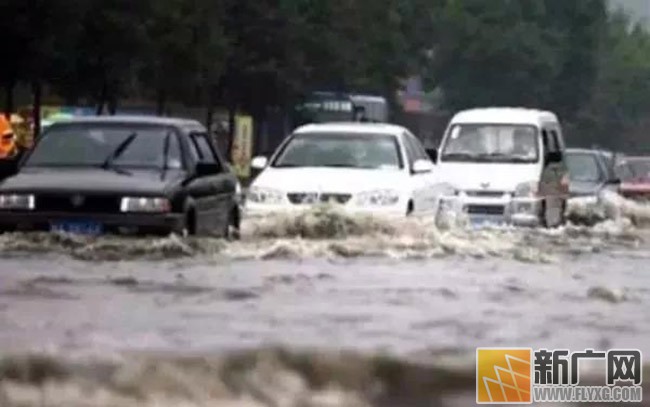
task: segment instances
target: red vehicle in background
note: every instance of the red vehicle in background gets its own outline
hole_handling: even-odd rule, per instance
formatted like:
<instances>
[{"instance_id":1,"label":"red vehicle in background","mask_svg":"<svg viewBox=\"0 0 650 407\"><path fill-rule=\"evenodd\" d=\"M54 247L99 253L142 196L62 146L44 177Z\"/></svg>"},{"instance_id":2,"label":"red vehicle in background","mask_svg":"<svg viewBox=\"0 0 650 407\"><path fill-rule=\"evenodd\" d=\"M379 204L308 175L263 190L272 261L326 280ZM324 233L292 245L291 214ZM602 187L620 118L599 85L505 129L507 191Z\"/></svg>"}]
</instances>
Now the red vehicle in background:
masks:
<instances>
[{"instance_id":1,"label":"red vehicle in background","mask_svg":"<svg viewBox=\"0 0 650 407\"><path fill-rule=\"evenodd\" d=\"M643 156L631 157L627 156L617 166L617 171L622 181L619 191L622 196L629 199L650 201L650 156Z\"/></svg>"}]
</instances>

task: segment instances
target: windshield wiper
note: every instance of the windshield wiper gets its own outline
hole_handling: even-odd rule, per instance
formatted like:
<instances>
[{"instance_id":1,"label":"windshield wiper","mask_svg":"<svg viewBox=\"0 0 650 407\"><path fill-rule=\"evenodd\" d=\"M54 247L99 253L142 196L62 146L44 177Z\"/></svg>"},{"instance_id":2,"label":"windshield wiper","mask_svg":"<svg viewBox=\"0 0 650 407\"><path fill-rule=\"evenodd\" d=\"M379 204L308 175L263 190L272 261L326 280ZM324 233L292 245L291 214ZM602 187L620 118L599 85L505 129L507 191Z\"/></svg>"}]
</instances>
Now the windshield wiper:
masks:
<instances>
[{"instance_id":1,"label":"windshield wiper","mask_svg":"<svg viewBox=\"0 0 650 407\"><path fill-rule=\"evenodd\" d=\"M137 137L137 133L134 132L121 142L110 155L106 158L101 166L102 169L107 170L112 170L124 174L129 174L129 172L119 168L114 163L115 160L121 156L124 152L133 142Z\"/></svg>"},{"instance_id":2,"label":"windshield wiper","mask_svg":"<svg viewBox=\"0 0 650 407\"><path fill-rule=\"evenodd\" d=\"M449 153L448 154L444 154L441 158L445 160L475 160L481 157L477 155L469 153Z\"/></svg>"},{"instance_id":3,"label":"windshield wiper","mask_svg":"<svg viewBox=\"0 0 650 407\"><path fill-rule=\"evenodd\" d=\"M478 157L480 158L490 160L499 161L503 161L517 163L526 163L531 161L530 159L520 156L512 155L501 153L492 153L488 154L483 154Z\"/></svg>"}]
</instances>

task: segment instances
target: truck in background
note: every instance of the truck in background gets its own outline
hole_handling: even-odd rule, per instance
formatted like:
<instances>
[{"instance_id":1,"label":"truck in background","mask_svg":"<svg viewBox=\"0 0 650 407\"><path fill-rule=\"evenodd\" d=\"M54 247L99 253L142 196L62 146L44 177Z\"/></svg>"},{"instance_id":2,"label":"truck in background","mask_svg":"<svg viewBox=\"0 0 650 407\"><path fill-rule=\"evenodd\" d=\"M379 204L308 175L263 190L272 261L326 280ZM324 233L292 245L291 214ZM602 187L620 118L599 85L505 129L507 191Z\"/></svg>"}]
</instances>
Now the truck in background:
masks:
<instances>
[{"instance_id":1,"label":"truck in background","mask_svg":"<svg viewBox=\"0 0 650 407\"><path fill-rule=\"evenodd\" d=\"M388 122L388 105L387 100L383 97L374 95L354 94L335 92L318 91L310 94L300 103L294 107L292 123L293 128L310 123L345 122L361 121L376 122Z\"/></svg>"}]
</instances>

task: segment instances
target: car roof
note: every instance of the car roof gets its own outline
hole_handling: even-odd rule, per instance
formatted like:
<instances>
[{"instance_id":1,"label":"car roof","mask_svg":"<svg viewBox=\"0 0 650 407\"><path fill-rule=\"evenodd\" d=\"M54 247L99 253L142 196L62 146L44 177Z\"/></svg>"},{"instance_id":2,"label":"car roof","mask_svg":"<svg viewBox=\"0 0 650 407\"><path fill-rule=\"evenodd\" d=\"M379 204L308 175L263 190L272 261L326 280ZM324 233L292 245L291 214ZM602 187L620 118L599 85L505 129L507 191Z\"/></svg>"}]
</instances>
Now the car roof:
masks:
<instances>
[{"instance_id":1,"label":"car roof","mask_svg":"<svg viewBox=\"0 0 650 407\"><path fill-rule=\"evenodd\" d=\"M342 123L326 123L308 124L300 127L294 130L294 134L299 134L303 135L307 134L326 133L355 134L365 134L390 135L399 136L407 132L407 129L401 126L383 123L340 122Z\"/></svg>"},{"instance_id":2,"label":"car roof","mask_svg":"<svg viewBox=\"0 0 650 407\"><path fill-rule=\"evenodd\" d=\"M512 124L535 124L539 125L543 122L558 122L557 116L553 113L549 111L516 107L488 107L486 108L477 108L460 111L452 119L452 124L474 123L501 124L505 123Z\"/></svg>"},{"instance_id":3,"label":"car roof","mask_svg":"<svg viewBox=\"0 0 650 407\"><path fill-rule=\"evenodd\" d=\"M146 124L157 125L180 126L202 126L200 122L192 119L169 117L149 116L127 115L116 115L114 116L79 116L54 123L52 126L56 126L64 124L106 123L117 124L123 123L126 124Z\"/></svg>"}]
</instances>

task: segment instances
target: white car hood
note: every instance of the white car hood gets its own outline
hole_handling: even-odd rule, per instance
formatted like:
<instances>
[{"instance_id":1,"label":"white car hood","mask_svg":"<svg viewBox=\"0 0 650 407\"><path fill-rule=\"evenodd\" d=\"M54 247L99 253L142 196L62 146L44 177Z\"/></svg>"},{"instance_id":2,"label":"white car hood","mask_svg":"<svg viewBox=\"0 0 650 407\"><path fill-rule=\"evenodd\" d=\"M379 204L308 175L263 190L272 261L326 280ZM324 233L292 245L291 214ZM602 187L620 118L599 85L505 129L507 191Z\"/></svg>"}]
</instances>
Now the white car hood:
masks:
<instances>
[{"instance_id":1,"label":"white car hood","mask_svg":"<svg viewBox=\"0 0 650 407\"><path fill-rule=\"evenodd\" d=\"M455 188L463 190L483 190L506 191L514 191L517 185L521 183L539 180L540 176L540 167L536 164L515 164L493 163L440 163L437 167L437 173L440 182L449 183Z\"/></svg>"},{"instance_id":2,"label":"white car hood","mask_svg":"<svg viewBox=\"0 0 650 407\"><path fill-rule=\"evenodd\" d=\"M392 170L333 168L316 168L306 167L304 168L268 168L262 172L254 182L252 186L257 187L273 188L285 192L320 192L343 193L355 193L380 189L391 189L402 191L406 186L407 175L402 171Z\"/></svg>"}]
</instances>

